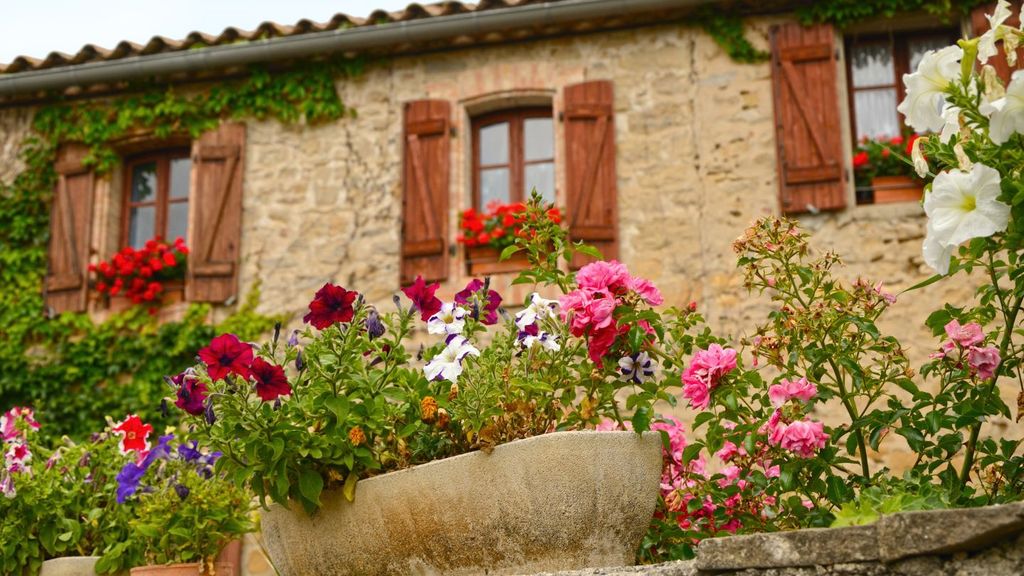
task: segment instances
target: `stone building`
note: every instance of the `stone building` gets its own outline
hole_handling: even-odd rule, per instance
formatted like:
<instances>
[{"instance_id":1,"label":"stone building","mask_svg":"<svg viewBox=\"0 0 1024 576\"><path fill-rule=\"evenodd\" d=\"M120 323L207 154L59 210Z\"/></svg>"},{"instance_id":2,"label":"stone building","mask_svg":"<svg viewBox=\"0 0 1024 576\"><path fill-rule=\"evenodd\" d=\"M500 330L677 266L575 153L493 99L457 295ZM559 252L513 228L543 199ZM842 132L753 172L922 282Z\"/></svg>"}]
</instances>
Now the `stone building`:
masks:
<instances>
[{"instance_id":1,"label":"stone building","mask_svg":"<svg viewBox=\"0 0 1024 576\"><path fill-rule=\"evenodd\" d=\"M755 217L788 213L814 234L814 244L842 254L848 279L864 276L896 292L930 276L920 256L926 221L915 198L885 203L877 190L855 190L851 160L856 139L902 134L900 74L912 69L926 50L949 44L979 20L941 19L919 13L859 24L841 31L827 25L801 26L792 10L810 2L681 0L485 0L477 5L446 2L355 19L340 15L325 23L265 24L251 32L228 29L217 36L194 33L179 41L156 37L144 46L124 42L110 51L88 45L73 55L54 53L43 59L20 58L0 68L0 181L9 181L20 168L17 153L35 109L56 93L101 98L118 93L125 81L147 78L174 83L200 71L208 85L219 82L218 74L251 63L301 60L341 52L368 56L364 73L337 81L336 90L357 116L313 127L253 119L226 125L195 140L141 133L120 145L123 167L99 178L80 168L80 151L71 145L62 151L61 186L54 209L48 301L55 311L88 309L102 314L104 303L91 292L83 262L107 258L125 244L140 243L153 234L184 235L196 254L184 291L186 299L214 301L226 309L260 280L263 311L300 315L313 292L328 280L365 293L369 301L384 302L417 273L442 283L441 297L449 297L470 279L467 250L456 242L458 213L494 200L517 201L534 186L564 210L572 237L592 242L659 286L672 306L696 302L716 329L740 337L765 318L765 301L743 289L730 244ZM974 289L959 280L901 296L882 323L921 360L936 344L922 324L941 302L966 302ZM742 14L747 39L772 57L757 63L734 62L699 25L699 8ZM492 281L509 302L522 301L526 288L510 286L511 273L498 273Z\"/></svg>"}]
</instances>

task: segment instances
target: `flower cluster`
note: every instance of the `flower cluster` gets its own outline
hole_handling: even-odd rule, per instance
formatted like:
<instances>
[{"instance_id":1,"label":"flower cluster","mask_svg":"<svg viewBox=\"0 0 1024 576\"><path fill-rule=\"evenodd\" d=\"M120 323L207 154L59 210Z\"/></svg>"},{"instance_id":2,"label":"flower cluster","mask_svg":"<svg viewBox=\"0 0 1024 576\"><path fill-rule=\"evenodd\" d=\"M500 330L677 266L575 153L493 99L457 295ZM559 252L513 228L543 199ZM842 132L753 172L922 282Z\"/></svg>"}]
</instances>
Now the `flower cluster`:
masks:
<instances>
[{"instance_id":1,"label":"flower cluster","mask_svg":"<svg viewBox=\"0 0 1024 576\"><path fill-rule=\"evenodd\" d=\"M708 408L712 391L718 387L723 377L736 368L736 350L724 348L718 344L711 344L707 350L701 350L696 353L691 363L682 374L683 396L688 399L693 408L702 410Z\"/></svg>"},{"instance_id":2,"label":"flower cluster","mask_svg":"<svg viewBox=\"0 0 1024 576\"><path fill-rule=\"evenodd\" d=\"M28 433L39 429L40 425L34 418L34 413L30 408L20 407L13 407L0 417L0 437L4 453L3 467L0 471L0 493L9 498L16 497L15 477L19 475L31 475L31 468L29 463L32 458L32 453L28 444Z\"/></svg>"},{"instance_id":3,"label":"flower cluster","mask_svg":"<svg viewBox=\"0 0 1024 576\"><path fill-rule=\"evenodd\" d=\"M630 324L617 321L615 313L620 306L633 306L643 303L650 306L661 305L664 300L659 290L648 280L630 275L625 265L613 260L593 262L582 267L576 275L577 288L561 297L559 301L563 321L568 322L573 336L586 337L588 344L588 355L597 366L603 366L603 359L615 345L617 339L630 329ZM641 329L645 326L641 320Z\"/></svg>"},{"instance_id":4,"label":"flower cluster","mask_svg":"<svg viewBox=\"0 0 1024 576\"><path fill-rule=\"evenodd\" d=\"M460 230L456 241L468 247L487 246L501 250L513 244L516 236L523 235L524 225L532 215L528 212L525 205L521 203L501 204L496 202L489 205L486 212L480 212L472 208L466 209L460 214L459 223ZM550 205L545 212L547 219L554 224L560 223L562 218L560 210Z\"/></svg>"},{"instance_id":5,"label":"flower cluster","mask_svg":"<svg viewBox=\"0 0 1024 576\"><path fill-rule=\"evenodd\" d=\"M873 178L881 176L907 176L916 178L918 175L914 168L906 159L910 157L920 135L913 133L906 137L900 135L889 138L882 138L876 139L864 138L858 144L853 159L853 164L856 183L858 187L870 187Z\"/></svg>"},{"instance_id":6,"label":"flower cluster","mask_svg":"<svg viewBox=\"0 0 1024 576\"><path fill-rule=\"evenodd\" d=\"M126 246L110 260L88 265L90 272L96 273L98 278L95 287L99 293L111 296L116 296L123 293L133 304L151 303L161 298L165 289L164 282L183 278L188 250L180 236L170 246L159 238L148 240L141 250Z\"/></svg>"},{"instance_id":7,"label":"flower cluster","mask_svg":"<svg viewBox=\"0 0 1024 576\"><path fill-rule=\"evenodd\" d=\"M239 340L237 336L230 334L223 334L214 338L208 346L199 351L198 356L203 363L207 375L213 381L237 378L250 385L260 399L265 402L273 401L292 393L292 388L282 366L267 361L263 358L255 355L253 345ZM194 370L187 369L180 374L168 378L169 383L175 388L177 398L176 405L191 414L197 415L202 411L210 420L214 417L208 401L204 412L200 407L206 399L207 391L205 383L198 378ZM311 306L311 313L325 291L323 287ZM324 305L322 304L316 307L319 313Z\"/></svg>"},{"instance_id":8,"label":"flower cluster","mask_svg":"<svg viewBox=\"0 0 1024 576\"><path fill-rule=\"evenodd\" d=\"M954 318L943 327L949 339L941 345L939 350L929 356L934 359L953 359L957 365L962 365L965 358L971 374L983 381L992 379L1001 361L999 349L993 346L980 346L984 343L985 337L981 326L974 322L963 325Z\"/></svg>"}]
</instances>

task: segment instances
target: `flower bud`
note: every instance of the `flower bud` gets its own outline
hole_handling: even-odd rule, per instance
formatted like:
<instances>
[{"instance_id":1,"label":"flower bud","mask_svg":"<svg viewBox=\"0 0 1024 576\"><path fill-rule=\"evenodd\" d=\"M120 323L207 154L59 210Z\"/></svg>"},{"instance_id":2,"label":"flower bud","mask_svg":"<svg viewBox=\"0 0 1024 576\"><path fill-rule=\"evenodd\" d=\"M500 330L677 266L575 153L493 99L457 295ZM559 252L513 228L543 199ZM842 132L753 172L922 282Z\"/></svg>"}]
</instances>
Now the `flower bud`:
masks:
<instances>
[{"instance_id":1,"label":"flower bud","mask_svg":"<svg viewBox=\"0 0 1024 576\"><path fill-rule=\"evenodd\" d=\"M438 405L436 399L431 396L427 396L422 399L420 404L421 412L421 419L424 423L431 424L436 420L438 409Z\"/></svg>"},{"instance_id":2,"label":"flower bud","mask_svg":"<svg viewBox=\"0 0 1024 576\"><path fill-rule=\"evenodd\" d=\"M189 496L190 492L189 488L182 484L178 483L174 485L174 489L181 501L183 501Z\"/></svg>"},{"instance_id":3,"label":"flower bud","mask_svg":"<svg viewBox=\"0 0 1024 576\"><path fill-rule=\"evenodd\" d=\"M278 342L282 325L280 321L274 323L274 327L273 337L272 339L273 345L275 348Z\"/></svg>"},{"instance_id":4,"label":"flower bud","mask_svg":"<svg viewBox=\"0 0 1024 576\"><path fill-rule=\"evenodd\" d=\"M304 360L303 351L299 350L296 357L295 362L296 369L300 372L304 370L306 365Z\"/></svg>"},{"instance_id":5,"label":"flower bud","mask_svg":"<svg viewBox=\"0 0 1024 576\"><path fill-rule=\"evenodd\" d=\"M450 424L451 418L449 412L443 408L439 408L438 411L438 427L442 430L446 430Z\"/></svg>"},{"instance_id":6,"label":"flower bud","mask_svg":"<svg viewBox=\"0 0 1024 576\"><path fill-rule=\"evenodd\" d=\"M459 392L459 388L457 384L453 383L450 389L448 396L448 402L454 401L457 397Z\"/></svg>"},{"instance_id":7,"label":"flower bud","mask_svg":"<svg viewBox=\"0 0 1024 576\"><path fill-rule=\"evenodd\" d=\"M370 339L372 340L382 336L385 332L386 328L382 322L379 315L375 309L371 308L368 314L366 322L367 331Z\"/></svg>"},{"instance_id":8,"label":"flower bud","mask_svg":"<svg viewBox=\"0 0 1024 576\"><path fill-rule=\"evenodd\" d=\"M364 433L358 425L349 430L348 436L351 443L355 446L360 446L366 442L366 438Z\"/></svg>"},{"instance_id":9,"label":"flower bud","mask_svg":"<svg viewBox=\"0 0 1024 576\"><path fill-rule=\"evenodd\" d=\"M216 416L214 412L212 398L207 400L207 401L204 413L206 421L209 425L213 425L216 421Z\"/></svg>"}]
</instances>

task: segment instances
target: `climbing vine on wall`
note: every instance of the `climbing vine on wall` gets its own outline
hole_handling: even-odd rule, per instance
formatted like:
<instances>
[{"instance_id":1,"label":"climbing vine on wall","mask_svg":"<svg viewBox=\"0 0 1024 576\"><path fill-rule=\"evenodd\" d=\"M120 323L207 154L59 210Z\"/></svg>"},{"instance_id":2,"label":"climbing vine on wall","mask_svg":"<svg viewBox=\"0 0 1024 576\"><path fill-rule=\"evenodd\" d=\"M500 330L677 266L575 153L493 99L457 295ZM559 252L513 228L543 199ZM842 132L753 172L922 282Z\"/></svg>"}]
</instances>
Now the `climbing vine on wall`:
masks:
<instances>
[{"instance_id":1,"label":"climbing vine on wall","mask_svg":"<svg viewBox=\"0 0 1024 576\"><path fill-rule=\"evenodd\" d=\"M161 376L179 371L192 362L192 354L213 335L208 306L193 305L182 321L160 324L144 312L128 311L97 324L84 314L64 314L55 319L46 319L41 289L47 266L50 200L56 181L54 163L60 142L75 141L88 145L90 152L86 162L102 175L120 162L112 143L135 130L145 130L158 139L181 133L196 137L225 119L272 118L287 123L324 123L355 114L338 97L336 80L360 74L362 60L340 59L328 61L301 63L279 71L254 66L242 79L201 89L187 89L176 86L147 86L117 97L71 103L58 101L36 110L31 133L21 144L20 156L24 167L10 184L0 186L0 407L31 404L45 421L48 434L82 437L100 428L105 415L119 417L128 411L140 413L159 423L160 398L166 394ZM255 313L258 291L254 291L228 321L242 338L254 339L278 320Z\"/></svg>"}]
</instances>

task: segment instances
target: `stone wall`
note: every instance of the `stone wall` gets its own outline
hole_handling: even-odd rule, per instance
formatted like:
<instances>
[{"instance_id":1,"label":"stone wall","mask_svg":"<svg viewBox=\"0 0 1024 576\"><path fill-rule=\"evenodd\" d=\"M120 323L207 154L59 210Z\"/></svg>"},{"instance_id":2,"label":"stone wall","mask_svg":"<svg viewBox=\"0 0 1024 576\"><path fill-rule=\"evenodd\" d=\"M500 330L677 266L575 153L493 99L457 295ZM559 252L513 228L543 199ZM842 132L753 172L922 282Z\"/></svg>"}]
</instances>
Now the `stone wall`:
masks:
<instances>
[{"instance_id":1,"label":"stone wall","mask_svg":"<svg viewBox=\"0 0 1024 576\"><path fill-rule=\"evenodd\" d=\"M359 116L320 126L288 126L272 121L249 121L245 171L241 282L243 295L258 279L262 284L262 311L300 315L315 290L328 280L364 292L369 300L386 305L398 287L401 204L402 103L431 97L449 100L453 108L450 229L453 241L457 210L470 204L470 114L522 102L550 101L558 114L563 86L584 80L607 79L614 81L621 257L634 273L653 279L673 306L696 300L715 330L738 337L751 333L767 312L764 298L744 292L730 244L753 219L778 212L777 174L770 65L734 63L699 29L678 24L665 25L415 55L374 62L359 78L338 80L338 92ZM896 292L929 276L919 253L926 223L918 204L855 206L851 188L848 208L838 213L800 217L801 225L814 232L813 245L838 251L849 265L841 272L848 280L864 275ZM917 366L935 346L922 323L941 302L967 303L973 288L959 278L902 297L882 321L882 327L903 340ZM29 121L27 110L0 109L0 183L20 169L13 155ZM113 252L110 212L119 205L102 192L118 188L116 182L102 188L94 243L98 258ZM452 276L439 295L449 298L468 281L461 249L451 259ZM747 34L758 47L766 48L769 27L779 19L751 18ZM509 274L494 279L507 302L521 302L529 288L509 288ZM561 123L556 123L557 190L565 190ZM893 434L886 459L900 468L908 453ZM836 412L826 407L826 420Z\"/></svg>"},{"instance_id":2,"label":"stone wall","mask_svg":"<svg viewBox=\"0 0 1024 576\"><path fill-rule=\"evenodd\" d=\"M556 576L622 576L639 574L665 576L1015 576L1024 573L1024 505L1019 504L973 509L912 512L884 516L879 522L866 526L830 529L815 529L704 540L699 546L694 560L650 566L594 569L560 573Z\"/></svg>"}]
</instances>

